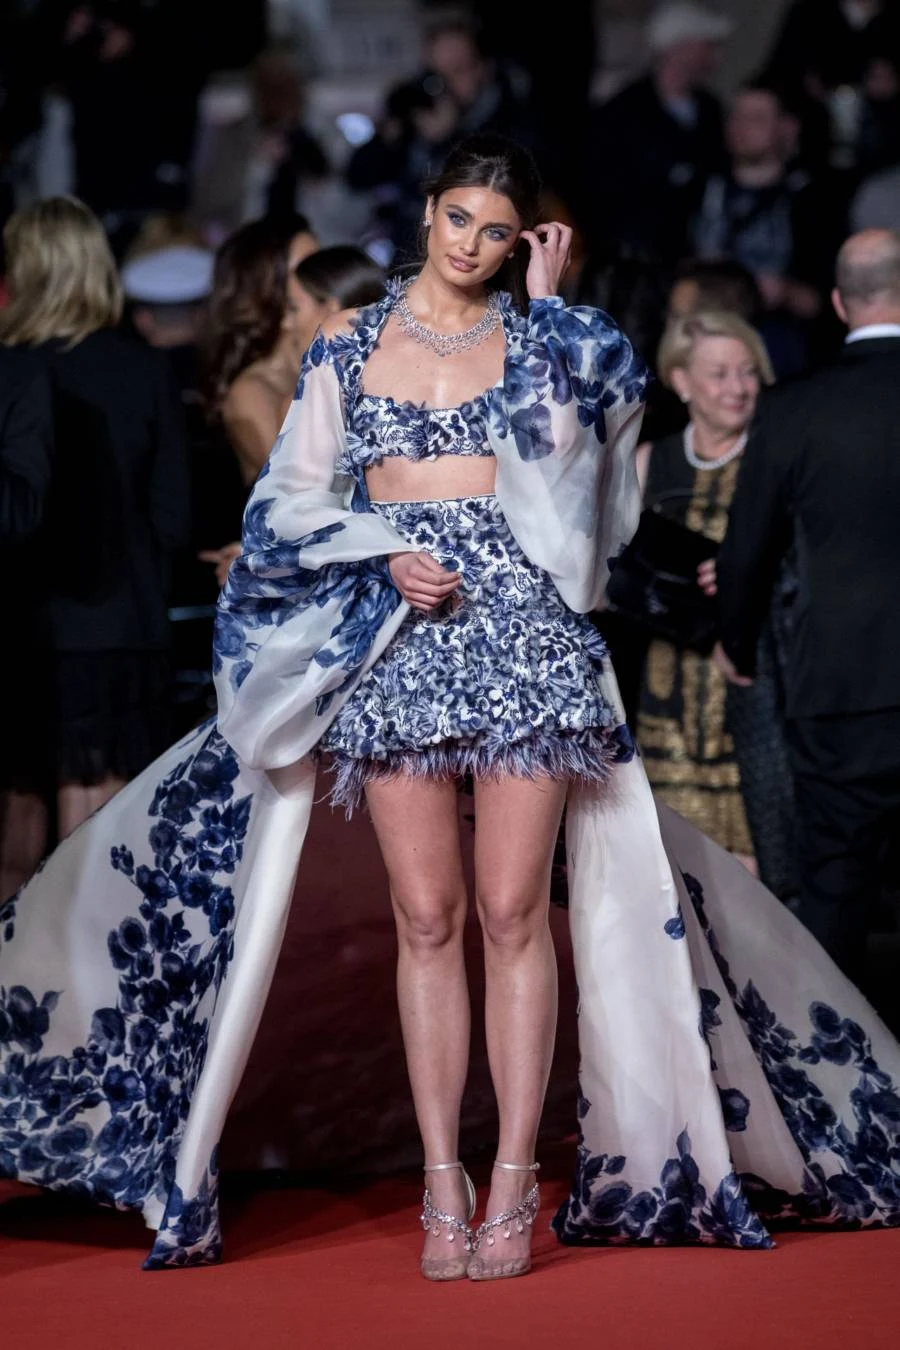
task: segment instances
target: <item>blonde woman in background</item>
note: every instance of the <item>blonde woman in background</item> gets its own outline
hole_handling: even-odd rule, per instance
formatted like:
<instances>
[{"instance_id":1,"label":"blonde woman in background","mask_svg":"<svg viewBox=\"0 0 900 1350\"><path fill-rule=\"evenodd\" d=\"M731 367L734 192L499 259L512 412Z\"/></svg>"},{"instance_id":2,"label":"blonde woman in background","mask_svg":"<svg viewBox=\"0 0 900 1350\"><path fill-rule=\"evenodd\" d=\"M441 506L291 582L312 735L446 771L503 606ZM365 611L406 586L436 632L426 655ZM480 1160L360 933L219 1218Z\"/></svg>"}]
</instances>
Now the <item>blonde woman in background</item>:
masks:
<instances>
[{"instance_id":1,"label":"blonde woman in background","mask_svg":"<svg viewBox=\"0 0 900 1350\"><path fill-rule=\"evenodd\" d=\"M170 737L169 672L166 578L169 555L187 541L189 513L187 467L179 399L162 356L115 331L124 305L114 260L100 222L85 205L68 196L35 203L12 216L4 231L10 303L0 316L0 338L6 346L34 348L45 365L52 389L55 453L42 522L15 582L26 630L16 634L18 658L12 663L17 724L3 746L2 765L8 792L5 845L12 843L21 881L32 871L53 835L66 836L159 753Z\"/></svg>"},{"instance_id":2,"label":"blonde woman in background","mask_svg":"<svg viewBox=\"0 0 900 1350\"><path fill-rule=\"evenodd\" d=\"M723 539L740 463L761 386L773 383L773 370L760 336L734 312L703 311L672 320L663 337L657 362L660 379L684 401L691 419L685 431L639 447L638 458L645 502L718 543ZM658 639L650 644L640 701L637 734L648 775L658 796L724 847L752 865L754 850L741 792L740 772L726 718L726 683L710 657Z\"/></svg>"}]
</instances>

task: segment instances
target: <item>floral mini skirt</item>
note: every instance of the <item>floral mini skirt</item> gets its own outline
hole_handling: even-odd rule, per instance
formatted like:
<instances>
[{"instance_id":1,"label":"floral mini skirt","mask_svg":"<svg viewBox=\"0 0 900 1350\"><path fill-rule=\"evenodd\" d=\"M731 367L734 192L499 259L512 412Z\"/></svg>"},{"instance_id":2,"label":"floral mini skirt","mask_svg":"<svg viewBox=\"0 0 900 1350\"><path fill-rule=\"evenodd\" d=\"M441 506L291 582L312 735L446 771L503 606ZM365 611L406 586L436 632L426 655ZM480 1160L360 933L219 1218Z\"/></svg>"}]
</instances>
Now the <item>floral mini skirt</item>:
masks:
<instances>
[{"instance_id":1,"label":"floral mini skirt","mask_svg":"<svg viewBox=\"0 0 900 1350\"><path fill-rule=\"evenodd\" d=\"M458 590L438 611L411 611L391 643L362 680L326 732L318 748L332 756L332 802L350 811L360 803L367 781L401 775L439 779L514 776L605 781L614 763L632 757L632 737L601 689L607 648L589 619L567 608L548 574L527 559L513 537L494 495L454 499L370 504L412 544L462 576Z\"/></svg>"}]
</instances>

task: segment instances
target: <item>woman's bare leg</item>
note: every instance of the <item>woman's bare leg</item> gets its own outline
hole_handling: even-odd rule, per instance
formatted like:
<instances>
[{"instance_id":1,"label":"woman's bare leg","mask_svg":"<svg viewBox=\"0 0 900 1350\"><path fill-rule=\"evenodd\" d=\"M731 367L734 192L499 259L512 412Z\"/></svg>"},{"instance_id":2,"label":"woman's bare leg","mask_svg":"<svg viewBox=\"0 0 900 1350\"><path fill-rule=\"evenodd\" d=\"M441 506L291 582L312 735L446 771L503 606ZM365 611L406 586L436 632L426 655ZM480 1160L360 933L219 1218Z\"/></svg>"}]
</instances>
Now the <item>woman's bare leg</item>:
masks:
<instances>
[{"instance_id":1,"label":"woman's bare leg","mask_svg":"<svg viewBox=\"0 0 900 1350\"><path fill-rule=\"evenodd\" d=\"M110 777L95 785L86 786L78 783L65 783L59 787L57 796L58 808L58 830L60 839L67 837L85 820L108 801L125 786L126 780L115 777Z\"/></svg>"},{"instance_id":2,"label":"woman's bare leg","mask_svg":"<svg viewBox=\"0 0 900 1350\"><path fill-rule=\"evenodd\" d=\"M0 813L0 904L10 897L33 875L46 851L48 842L48 814L45 802L38 794L10 791L3 795Z\"/></svg>"},{"instance_id":3,"label":"woman's bare leg","mask_svg":"<svg viewBox=\"0 0 900 1350\"><path fill-rule=\"evenodd\" d=\"M450 1162L458 1159L459 1116L469 1057L470 1010L462 941L467 901L460 851L456 784L400 777L371 783L367 786L367 802L389 878L398 938L398 1001L409 1075L426 1164ZM461 1172L457 1170L428 1173L427 1182L436 1208L466 1219L466 1204ZM457 1254L442 1235L426 1235L424 1258L443 1260Z\"/></svg>"},{"instance_id":4,"label":"woman's bare leg","mask_svg":"<svg viewBox=\"0 0 900 1350\"><path fill-rule=\"evenodd\" d=\"M568 784L547 778L532 780L509 778L476 784L476 872L477 904L485 941L487 1047L499 1112L498 1160L523 1164L533 1162L537 1135L553 1055L557 1009L557 963L548 921L551 865ZM500 1214L518 1204L537 1179L533 1174L494 1170L486 1216ZM513 1260L528 1253L530 1229L520 1235L514 1230L494 1259Z\"/></svg>"}]
</instances>

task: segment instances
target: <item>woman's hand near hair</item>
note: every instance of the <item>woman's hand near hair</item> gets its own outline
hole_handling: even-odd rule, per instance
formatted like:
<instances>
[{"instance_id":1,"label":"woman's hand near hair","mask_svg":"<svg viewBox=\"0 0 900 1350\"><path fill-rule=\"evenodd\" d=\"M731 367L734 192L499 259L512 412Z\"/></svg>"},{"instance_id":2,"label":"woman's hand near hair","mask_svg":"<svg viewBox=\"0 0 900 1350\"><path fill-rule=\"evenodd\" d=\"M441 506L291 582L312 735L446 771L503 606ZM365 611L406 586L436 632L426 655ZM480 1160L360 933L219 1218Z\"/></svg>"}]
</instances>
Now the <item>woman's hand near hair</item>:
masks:
<instances>
[{"instance_id":1,"label":"woman's hand near hair","mask_svg":"<svg viewBox=\"0 0 900 1350\"><path fill-rule=\"evenodd\" d=\"M541 299L557 295L560 281L569 266L573 233L570 226L554 222L538 225L534 231L522 231L520 237L529 243L531 254L526 273L526 285L530 299Z\"/></svg>"},{"instance_id":2,"label":"woman's hand near hair","mask_svg":"<svg viewBox=\"0 0 900 1350\"><path fill-rule=\"evenodd\" d=\"M402 552L388 555L389 570L394 583L404 600L416 609L427 612L439 606L456 590L460 583L460 574L447 571L428 554L423 552L417 553Z\"/></svg>"}]
</instances>

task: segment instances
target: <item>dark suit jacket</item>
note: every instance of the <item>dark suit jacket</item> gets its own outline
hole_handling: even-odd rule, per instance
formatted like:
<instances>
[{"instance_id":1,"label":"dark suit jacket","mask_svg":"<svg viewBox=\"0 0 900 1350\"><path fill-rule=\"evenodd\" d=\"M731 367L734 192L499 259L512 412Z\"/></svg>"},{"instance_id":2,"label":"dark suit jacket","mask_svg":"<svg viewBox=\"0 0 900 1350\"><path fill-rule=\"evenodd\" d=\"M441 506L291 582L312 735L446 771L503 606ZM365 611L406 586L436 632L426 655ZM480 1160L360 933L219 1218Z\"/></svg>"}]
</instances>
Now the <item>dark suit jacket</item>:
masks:
<instances>
[{"instance_id":1,"label":"dark suit jacket","mask_svg":"<svg viewBox=\"0 0 900 1350\"><path fill-rule=\"evenodd\" d=\"M721 630L724 647L741 672L752 673L756 639L769 605L774 577L791 536L795 539L799 578L794 640L788 668L787 713L791 717L849 714L900 706L900 340L899 336L848 343L836 365L764 396L745 454L718 565Z\"/></svg>"},{"instance_id":2,"label":"dark suit jacket","mask_svg":"<svg viewBox=\"0 0 900 1350\"><path fill-rule=\"evenodd\" d=\"M34 349L46 363L52 389L55 449L54 469L41 527L33 542L35 607L39 640L56 651L83 652L115 649L148 650L164 648L169 640L167 613L168 562L174 550L187 544L190 515L188 468L180 403L165 356L111 330L100 330L71 348L56 339Z\"/></svg>"},{"instance_id":3,"label":"dark suit jacket","mask_svg":"<svg viewBox=\"0 0 900 1350\"><path fill-rule=\"evenodd\" d=\"M721 109L714 95L700 89L695 95L697 122L693 127L680 124L663 105L650 75L627 86L595 111L592 118L589 175L593 198L590 225L593 242L612 239L637 253L672 266L686 254L689 221L699 205L708 176L724 164Z\"/></svg>"},{"instance_id":4,"label":"dark suit jacket","mask_svg":"<svg viewBox=\"0 0 900 1350\"><path fill-rule=\"evenodd\" d=\"M53 440L53 424L48 376L41 358L35 352L0 347L0 534L4 560L8 561L19 544L33 534L39 525L51 476Z\"/></svg>"}]
</instances>

